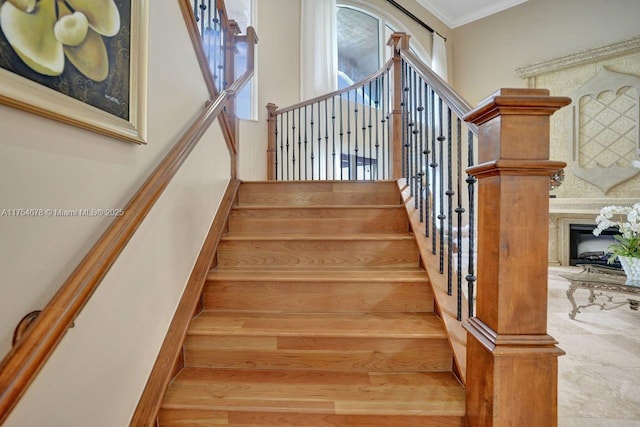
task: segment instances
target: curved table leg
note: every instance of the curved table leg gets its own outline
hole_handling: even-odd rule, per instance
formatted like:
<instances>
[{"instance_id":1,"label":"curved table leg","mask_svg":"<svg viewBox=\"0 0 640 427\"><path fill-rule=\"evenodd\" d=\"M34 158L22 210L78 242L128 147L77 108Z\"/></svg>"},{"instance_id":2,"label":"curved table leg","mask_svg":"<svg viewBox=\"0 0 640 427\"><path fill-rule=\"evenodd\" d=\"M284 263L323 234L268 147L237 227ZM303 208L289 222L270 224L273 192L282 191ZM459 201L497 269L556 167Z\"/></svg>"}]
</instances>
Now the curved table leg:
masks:
<instances>
[{"instance_id":1,"label":"curved table leg","mask_svg":"<svg viewBox=\"0 0 640 427\"><path fill-rule=\"evenodd\" d=\"M569 287L569 288L566 292L566 294L573 307L571 311L570 313L569 311L569 317L574 321L575 317L579 310L574 298L573 295L575 291L578 287L578 283L574 283L572 282Z\"/></svg>"}]
</instances>

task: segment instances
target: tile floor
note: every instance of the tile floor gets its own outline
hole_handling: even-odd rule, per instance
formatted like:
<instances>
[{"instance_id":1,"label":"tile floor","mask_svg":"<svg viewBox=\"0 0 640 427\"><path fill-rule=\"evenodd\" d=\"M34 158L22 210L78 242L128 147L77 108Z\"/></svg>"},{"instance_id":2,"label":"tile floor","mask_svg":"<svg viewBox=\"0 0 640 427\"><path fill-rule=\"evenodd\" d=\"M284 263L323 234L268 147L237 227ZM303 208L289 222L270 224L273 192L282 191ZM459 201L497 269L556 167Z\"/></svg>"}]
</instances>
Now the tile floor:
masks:
<instances>
[{"instance_id":1,"label":"tile floor","mask_svg":"<svg viewBox=\"0 0 640 427\"><path fill-rule=\"evenodd\" d=\"M548 330L567 354L559 358L559 384L558 411L560 427L640 427L640 312L632 311L626 306L604 312L597 307L590 307L577 314L574 321L567 316L572 306L565 295L569 282L558 275L564 272L581 271L581 267L550 267L549 272L549 291ZM587 290L577 290L574 295L576 302L585 301L589 294Z\"/></svg>"}]
</instances>

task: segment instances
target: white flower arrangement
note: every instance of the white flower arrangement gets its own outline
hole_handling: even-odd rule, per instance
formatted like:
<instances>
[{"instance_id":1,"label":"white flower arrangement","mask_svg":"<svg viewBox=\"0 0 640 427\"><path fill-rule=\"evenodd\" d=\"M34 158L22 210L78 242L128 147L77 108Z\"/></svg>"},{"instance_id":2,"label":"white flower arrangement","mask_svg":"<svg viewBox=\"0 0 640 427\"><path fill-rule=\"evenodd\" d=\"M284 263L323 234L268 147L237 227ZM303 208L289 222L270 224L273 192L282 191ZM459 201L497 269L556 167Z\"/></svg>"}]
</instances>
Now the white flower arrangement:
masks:
<instances>
[{"instance_id":1,"label":"white flower arrangement","mask_svg":"<svg viewBox=\"0 0 640 427\"><path fill-rule=\"evenodd\" d=\"M616 227L621 234L613 236L617 241L608 248L612 254L608 261L609 263L613 263L617 257L621 256L626 257L640 258L640 203L637 203L630 207L618 206L610 206L604 207L596 218L597 226L592 233L596 236L600 235L602 231L611 227Z\"/></svg>"}]
</instances>

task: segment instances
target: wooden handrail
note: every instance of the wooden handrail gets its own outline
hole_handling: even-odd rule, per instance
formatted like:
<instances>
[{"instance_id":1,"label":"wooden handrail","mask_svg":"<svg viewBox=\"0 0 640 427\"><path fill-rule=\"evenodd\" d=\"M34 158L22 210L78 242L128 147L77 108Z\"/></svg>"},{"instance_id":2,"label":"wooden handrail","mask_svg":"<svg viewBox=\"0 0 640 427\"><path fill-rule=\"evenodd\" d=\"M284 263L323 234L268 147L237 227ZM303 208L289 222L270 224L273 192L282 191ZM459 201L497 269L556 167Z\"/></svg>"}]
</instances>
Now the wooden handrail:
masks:
<instances>
[{"instance_id":1,"label":"wooden handrail","mask_svg":"<svg viewBox=\"0 0 640 427\"><path fill-rule=\"evenodd\" d=\"M376 79L389 70L392 64L392 60L389 60L383 67L366 78L346 88L342 89L323 95L292 105L274 111L274 115L282 114L303 107L337 96L344 93L350 92Z\"/></svg>"},{"instance_id":2,"label":"wooden handrail","mask_svg":"<svg viewBox=\"0 0 640 427\"><path fill-rule=\"evenodd\" d=\"M434 91L452 110L458 117L463 117L470 112L473 108L468 102L452 89L450 85L439 76L429 67L420 60L417 56L407 49L401 49L401 56L426 82L427 80ZM477 137L478 129L476 125L468 122L467 126Z\"/></svg>"},{"instance_id":3,"label":"wooden handrail","mask_svg":"<svg viewBox=\"0 0 640 427\"><path fill-rule=\"evenodd\" d=\"M162 193L210 125L222 112L228 97L224 92L201 113L127 204L123 215L115 219L30 326L23 336L10 351L0 364L0 424L4 421L50 356L124 248Z\"/></svg>"}]
</instances>

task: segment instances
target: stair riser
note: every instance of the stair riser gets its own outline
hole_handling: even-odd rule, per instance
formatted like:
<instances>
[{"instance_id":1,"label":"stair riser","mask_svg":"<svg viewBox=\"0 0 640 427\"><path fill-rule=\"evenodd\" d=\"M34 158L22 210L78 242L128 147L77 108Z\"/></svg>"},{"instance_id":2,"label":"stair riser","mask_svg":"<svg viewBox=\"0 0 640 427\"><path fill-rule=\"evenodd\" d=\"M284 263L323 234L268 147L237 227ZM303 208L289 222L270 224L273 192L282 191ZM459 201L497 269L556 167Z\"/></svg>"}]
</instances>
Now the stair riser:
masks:
<instances>
[{"instance_id":1,"label":"stair riser","mask_svg":"<svg viewBox=\"0 0 640 427\"><path fill-rule=\"evenodd\" d=\"M277 269L316 268L361 268L365 267L396 268L414 268L418 266L419 256L415 240L406 240L372 240L350 241L314 240L280 240L276 241L238 240L227 240L220 243L217 254L218 268Z\"/></svg>"},{"instance_id":2,"label":"stair riser","mask_svg":"<svg viewBox=\"0 0 640 427\"><path fill-rule=\"evenodd\" d=\"M428 283L370 283L318 282L268 282L259 280L254 282L208 282L204 291L204 310L253 311L306 312L312 313L367 312L432 312L434 296Z\"/></svg>"},{"instance_id":3,"label":"stair riser","mask_svg":"<svg viewBox=\"0 0 640 427\"><path fill-rule=\"evenodd\" d=\"M287 206L334 205L393 205L401 203L401 198L394 183L379 185L375 183L357 182L333 182L299 183L283 182L281 183L246 183L240 187L238 198L239 205L264 205Z\"/></svg>"},{"instance_id":4,"label":"stair riser","mask_svg":"<svg viewBox=\"0 0 640 427\"><path fill-rule=\"evenodd\" d=\"M272 233L312 233L316 234L335 233L349 234L360 233L406 233L409 229L406 219L400 210L405 208L353 209L304 209L287 208L283 209L237 209L231 212L229 227L229 232Z\"/></svg>"},{"instance_id":5,"label":"stair riser","mask_svg":"<svg viewBox=\"0 0 640 427\"><path fill-rule=\"evenodd\" d=\"M463 417L449 416L385 416L318 414L306 413L298 414L294 413L262 412L198 410L163 409L159 413L160 425L169 425L175 427L192 427L217 425L232 427L335 427L343 426L364 427L461 427L465 425Z\"/></svg>"},{"instance_id":6,"label":"stair riser","mask_svg":"<svg viewBox=\"0 0 640 427\"><path fill-rule=\"evenodd\" d=\"M330 370L350 370L372 372L389 372L393 371L416 372L431 372L450 371L452 356L446 338L357 338L287 337L265 336L189 336L185 343L185 366L194 367L248 369L307 369Z\"/></svg>"}]
</instances>

